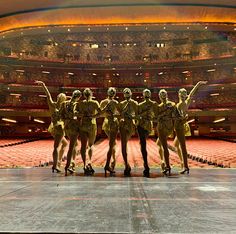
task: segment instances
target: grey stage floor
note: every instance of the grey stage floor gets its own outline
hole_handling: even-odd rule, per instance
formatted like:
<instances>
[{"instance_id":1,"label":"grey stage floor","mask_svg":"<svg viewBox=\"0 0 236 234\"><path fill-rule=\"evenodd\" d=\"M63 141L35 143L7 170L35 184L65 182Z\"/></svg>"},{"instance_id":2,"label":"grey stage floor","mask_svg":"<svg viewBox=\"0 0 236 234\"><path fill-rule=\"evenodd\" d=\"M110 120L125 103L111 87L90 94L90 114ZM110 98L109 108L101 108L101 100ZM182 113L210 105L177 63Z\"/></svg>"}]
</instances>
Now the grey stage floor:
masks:
<instances>
[{"instance_id":1,"label":"grey stage floor","mask_svg":"<svg viewBox=\"0 0 236 234\"><path fill-rule=\"evenodd\" d=\"M33 169L0 169L0 232L20 232L87 233L236 233L236 169L192 169L190 176L175 174L169 178L163 177L153 170L152 178L143 178L141 168L134 171L135 177L123 178L121 168L116 177L103 178L102 168L96 169L98 173L93 177L86 177L79 175L66 177L62 174L52 174L49 168L37 168Z\"/></svg>"}]
</instances>

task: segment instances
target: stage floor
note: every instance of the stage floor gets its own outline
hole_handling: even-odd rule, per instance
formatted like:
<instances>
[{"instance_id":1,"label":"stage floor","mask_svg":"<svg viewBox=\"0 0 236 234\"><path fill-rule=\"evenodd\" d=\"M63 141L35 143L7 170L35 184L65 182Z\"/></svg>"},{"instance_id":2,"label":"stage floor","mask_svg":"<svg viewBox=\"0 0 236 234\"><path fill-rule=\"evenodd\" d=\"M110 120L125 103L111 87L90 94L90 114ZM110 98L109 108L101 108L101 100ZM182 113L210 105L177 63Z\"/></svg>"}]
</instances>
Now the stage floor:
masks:
<instances>
[{"instance_id":1,"label":"stage floor","mask_svg":"<svg viewBox=\"0 0 236 234\"><path fill-rule=\"evenodd\" d=\"M96 168L96 174L92 177L84 177L80 167L79 174L66 177L62 174L52 174L49 168L31 168L27 169L0 169L0 232L16 232L77 233L208 233L236 233L236 169L191 169L190 175L178 175L175 168L171 177L162 177L159 170L152 170L152 178L143 178L141 169L136 168L132 172L133 177L125 178L122 174L123 170L119 167L116 177L104 177L102 168Z\"/></svg>"}]
</instances>

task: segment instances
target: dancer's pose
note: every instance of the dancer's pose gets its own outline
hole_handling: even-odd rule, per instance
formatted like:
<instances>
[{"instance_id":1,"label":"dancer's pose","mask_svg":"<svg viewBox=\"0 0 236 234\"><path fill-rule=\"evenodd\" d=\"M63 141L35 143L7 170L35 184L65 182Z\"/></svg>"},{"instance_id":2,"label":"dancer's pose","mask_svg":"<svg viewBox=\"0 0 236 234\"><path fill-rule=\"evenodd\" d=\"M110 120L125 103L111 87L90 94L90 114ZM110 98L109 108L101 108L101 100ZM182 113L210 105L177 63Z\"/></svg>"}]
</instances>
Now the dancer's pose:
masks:
<instances>
[{"instance_id":1,"label":"dancer's pose","mask_svg":"<svg viewBox=\"0 0 236 234\"><path fill-rule=\"evenodd\" d=\"M150 101L151 96L151 92L149 89L145 89L143 92L144 101L139 104L138 109L138 123L137 128L140 141L141 150L144 163L144 167L143 176L148 177L150 176L147 156L146 141L147 138L151 132L153 127L153 123L152 120L154 116L154 107L157 103L151 100Z\"/></svg>"},{"instance_id":2,"label":"dancer's pose","mask_svg":"<svg viewBox=\"0 0 236 234\"><path fill-rule=\"evenodd\" d=\"M130 89L126 87L123 91L124 96L125 100L121 102L119 107L119 111L121 115L120 124L120 131L121 141L122 153L125 165L124 175L126 176L130 176L131 168L128 162L127 155L127 143L128 141L135 132L135 123L134 118L137 114L138 108L138 104L135 100L131 99L132 93Z\"/></svg>"},{"instance_id":3,"label":"dancer's pose","mask_svg":"<svg viewBox=\"0 0 236 234\"><path fill-rule=\"evenodd\" d=\"M71 159L75 160L75 157L77 153L76 150L79 132L79 123L75 118L75 113L74 115L75 107L76 103L78 102L81 96L81 92L79 90L75 90L72 95L71 99L69 101L65 101L61 106L60 113L61 113L61 117L65 124L65 133L67 137L68 137L70 141L69 148L67 155L67 162L65 168L65 175L67 175L68 170L72 175L75 171L74 170L74 165L71 165Z\"/></svg>"},{"instance_id":4,"label":"dancer's pose","mask_svg":"<svg viewBox=\"0 0 236 234\"><path fill-rule=\"evenodd\" d=\"M185 140L185 136L187 136L191 135L191 133L189 125L187 122L188 115L187 114L188 109L191 103L191 100L193 96L196 92L199 87L207 83L207 81L199 81L194 87L188 95L186 89L183 88L179 90L178 94L179 98L179 101L176 106L179 113L182 118L179 118L175 120L175 124L174 129L175 127L176 136L174 142L174 144L177 150L177 152L181 161L181 166L182 170L179 172L182 174L186 173L185 172L189 173L188 163L187 158L187 152Z\"/></svg>"},{"instance_id":5,"label":"dancer's pose","mask_svg":"<svg viewBox=\"0 0 236 234\"><path fill-rule=\"evenodd\" d=\"M47 97L47 100L51 117L51 123L48 129L49 133L50 132L54 139L53 161L53 163L52 172L56 171L57 173L61 172L60 168L60 164L66 147L67 145L67 141L65 137L64 130L64 124L62 120L61 122L61 117L59 111L60 108L62 103L66 100L66 96L64 93L60 93L57 97L57 101L55 102L53 101L50 93L44 82L40 81L35 81L35 83L42 86Z\"/></svg>"},{"instance_id":6,"label":"dancer's pose","mask_svg":"<svg viewBox=\"0 0 236 234\"><path fill-rule=\"evenodd\" d=\"M80 123L80 127L81 149L81 154L84 165L84 174L87 175L92 175L94 174L94 170L92 167L91 160L93 152L93 147L96 137L97 131L96 116L100 111L99 103L97 101L93 100L92 99L92 91L88 88L86 88L83 92L85 99L76 105L76 109L75 110L79 113L81 117ZM86 154L87 144L88 146L88 151L89 159L87 165L86 162Z\"/></svg>"},{"instance_id":7,"label":"dancer's pose","mask_svg":"<svg viewBox=\"0 0 236 234\"><path fill-rule=\"evenodd\" d=\"M159 92L159 99L161 100L161 104L159 104L155 113L157 117L158 127L157 125L158 137L157 144L159 148L159 154L161 159L161 163L162 173L166 175L170 175L171 167L170 169L169 158L169 153L167 141L168 137L172 134L173 134L174 126L173 119L175 118L177 109L176 110L175 103L168 100L168 96L166 90L162 88Z\"/></svg>"},{"instance_id":8,"label":"dancer's pose","mask_svg":"<svg viewBox=\"0 0 236 234\"><path fill-rule=\"evenodd\" d=\"M102 100L100 104L101 109L104 114L103 115L105 118L103 123L102 128L106 134L109 140L109 149L107 155L107 159L106 164L104 168L105 173L105 177L107 171L111 173L109 174L112 175L116 172L114 171L116 160L116 148L115 150L116 144L116 139L119 128L119 121L116 115L118 114L118 107L119 103L114 98L116 94L116 89L112 87L110 87L107 92L108 96L107 99ZM113 160L110 167L110 162L112 156Z\"/></svg>"}]
</instances>

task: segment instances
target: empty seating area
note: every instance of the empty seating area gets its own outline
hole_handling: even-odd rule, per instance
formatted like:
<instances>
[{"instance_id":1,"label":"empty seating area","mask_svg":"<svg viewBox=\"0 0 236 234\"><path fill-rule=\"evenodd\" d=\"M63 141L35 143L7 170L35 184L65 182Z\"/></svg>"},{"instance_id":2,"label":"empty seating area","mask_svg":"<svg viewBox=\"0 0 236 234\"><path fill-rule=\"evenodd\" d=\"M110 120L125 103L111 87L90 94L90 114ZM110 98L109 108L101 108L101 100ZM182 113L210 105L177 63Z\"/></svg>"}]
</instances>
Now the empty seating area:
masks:
<instances>
[{"instance_id":1,"label":"empty seating area","mask_svg":"<svg viewBox=\"0 0 236 234\"><path fill-rule=\"evenodd\" d=\"M211 139L198 138L194 139L187 139L187 147L189 155L189 159L194 161L199 162L210 165L218 166L219 167L232 168L236 167L236 144L232 142L229 142L221 140L217 140ZM171 141L170 145L173 146L173 144Z\"/></svg>"},{"instance_id":2,"label":"empty seating area","mask_svg":"<svg viewBox=\"0 0 236 234\"><path fill-rule=\"evenodd\" d=\"M0 148L0 168L25 167L49 166L52 162L53 139L43 140L15 139L9 140L0 140L1 146L6 146ZM236 148L236 144L234 143L218 140L205 139L201 138L201 139L187 139L187 145L189 156L189 164L190 168L203 168L226 167L236 167L236 161L235 156ZM105 164L108 147L108 139L101 139L95 144L92 162L95 167L103 167ZM132 167L143 168L143 162L139 146L139 142L137 138L132 138L128 144L128 159ZM155 168L159 168L160 160L157 147L155 141L149 138L147 146L149 165L155 172ZM180 167L180 161L178 156L174 151L170 150L170 162L173 167ZM120 140L117 141L117 167L123 167L123 160L120 145ZM79 167L83 167L80 153L77 157L76 162ZM66 160L66 153L62 159ZM172 145L173 141L169 141L170 145ZM80 141L79 143L79 149L80 147Z\"/></svg>"},{"instance_id":3,"label":"empty seating area","mask_svg":"<svg viewBox=\"0 0 236 234\"><path fill-rule=\"evenodd\" d=\"M158 32L145 30L138 32L133 31L123 32L90 32L77 34L72 32L68 33L53 34L51 31L50 34L29 35L26 37L19 36L14 38L2 40L1 45L0 56L7 56L16 59L27 61L44 61L54 63L89 64L137 64L141 62L154 64L157 63L185 61L192 59L199 60L229 56L234 56L234 50L232 49L233 33L225 32L223 38L220 31L216 33L208 31L199 32L189 31Z\"/></svg>"}]
</instances>

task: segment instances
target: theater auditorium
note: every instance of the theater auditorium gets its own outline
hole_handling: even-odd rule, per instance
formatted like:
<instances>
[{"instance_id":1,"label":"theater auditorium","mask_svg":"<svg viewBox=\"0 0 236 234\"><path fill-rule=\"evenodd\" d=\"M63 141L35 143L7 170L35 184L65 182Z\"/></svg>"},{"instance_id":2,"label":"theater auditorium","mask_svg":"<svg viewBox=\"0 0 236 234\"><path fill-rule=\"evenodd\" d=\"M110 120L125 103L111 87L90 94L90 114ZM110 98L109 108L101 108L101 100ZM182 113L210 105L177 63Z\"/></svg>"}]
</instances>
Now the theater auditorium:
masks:
<instances>
[{"instance_id":1,"label":"theater auditorium","mask_svg":"<svg viewBox=\"0 0 236 234\"><path fill-rule=\"evenodd\" d=\"M74 0L43 0L39 1L25 0L0 0L0 199L0 233L236 233L236 24L236 0Z\"/></svg>"}]
</instances>

